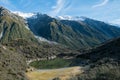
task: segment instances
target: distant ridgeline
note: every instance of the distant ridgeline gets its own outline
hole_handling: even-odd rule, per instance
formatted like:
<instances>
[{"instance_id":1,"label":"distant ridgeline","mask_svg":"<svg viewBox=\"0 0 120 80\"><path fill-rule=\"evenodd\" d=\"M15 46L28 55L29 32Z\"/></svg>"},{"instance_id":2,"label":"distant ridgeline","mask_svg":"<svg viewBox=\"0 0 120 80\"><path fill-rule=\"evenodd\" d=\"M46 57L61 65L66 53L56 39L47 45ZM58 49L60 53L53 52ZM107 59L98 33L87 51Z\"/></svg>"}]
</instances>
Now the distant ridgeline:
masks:
<instances>
[{"instance_id":1,"label":"distant ridgeline","mask_svg":"<svg viewBox=\"0 0 120 80\"><path fill-rule=\"evenodd\" d=\"M69 46L70 48L75 49L84 49L93 47L100 44L105 41L116 37L120 36L120 28L116 27L118 26L113 26L103 22L83 17L85 19L71 20L64 20L56 19L44 14L40 14L38 13L32 17L28 18L27 20L29 27L34 34L38 36L40 36L47 39L47 40L54 41L63 45Z\"/></svg>"}]
</instances>

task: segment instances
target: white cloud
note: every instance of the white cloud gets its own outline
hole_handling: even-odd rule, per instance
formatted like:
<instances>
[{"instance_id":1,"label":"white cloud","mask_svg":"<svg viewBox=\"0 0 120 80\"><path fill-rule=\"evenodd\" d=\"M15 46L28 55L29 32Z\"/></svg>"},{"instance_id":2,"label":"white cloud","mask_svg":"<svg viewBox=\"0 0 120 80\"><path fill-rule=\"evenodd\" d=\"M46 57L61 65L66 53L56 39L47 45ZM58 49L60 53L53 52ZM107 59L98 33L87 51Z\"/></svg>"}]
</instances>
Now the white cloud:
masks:
<instances>
[{"instance_id":1,"label":"white cloud","mask_svg":"<svg viewBox=\"0 0 120 80\"><path fill-rule=\"evenodd\" d=\"M111 23L116 25L120 25L120 19L116 19L110 22Z\"/></svg>"},{"instance_id":2,"label":"white cloud","mask_svg":"<svg viewBox=\"0 0 120 80\"><path fill-rule=\"evenodd\" d=\"M102 3L91 6L93 7L91 8L95 8L100 7L105 5L110 1L108 0L104 0Z\"/></svg>"},{"instance_id":3,"label":"white cloud","mask_svg":"<svg viewBox=\"0 0 120 80\"><path fill-rule=\"evenodd\" d=\"M24 18L32 17L34 14L35 13L26 13L18 11L12 11L12 13L16 14Z\"/></svg>"},{"instance_id":4,"label":"white cloud","mask_svg":"<svg viewBox=\"0 0 120 80\"><path fill-rule=\"evenodd\" d=\"M66 0L57 0L57 2L55 6L52 6L53 10L53 11L50 12L50 15L55 16L61 12L61 11L64 7Z\"/></svg>"}]
</instances>

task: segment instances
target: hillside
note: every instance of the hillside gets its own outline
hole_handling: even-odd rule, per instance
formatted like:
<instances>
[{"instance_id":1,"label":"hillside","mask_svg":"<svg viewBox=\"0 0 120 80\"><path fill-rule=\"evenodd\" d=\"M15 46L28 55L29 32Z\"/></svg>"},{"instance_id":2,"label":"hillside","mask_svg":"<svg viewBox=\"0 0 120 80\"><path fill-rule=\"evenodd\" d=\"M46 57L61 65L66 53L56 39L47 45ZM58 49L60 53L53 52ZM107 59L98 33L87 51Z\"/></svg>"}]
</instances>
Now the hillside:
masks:
<instances>
[{"instance_id":1,"label":"hillside","mask_svg":"<svg viewBox=\"0 0 120 80\"><path fill-rule=\"evenodd\" d=\"M57 55L62 54L79 54L79 52L74 50L72 50L67 47L62 46L57 44L58 45L54 44L50 44L45 42L41 43L37 43L31 42L27 40L23 39L16 39L18 40L14 40L4 44L2 45L9 47L14 50L18 52L18 53L24 55L22 56L26 56L24 57L29 60L33 59L42 58L46 58L47 59L49 57L56 56L57 58Z\"/></svg>"},{"instance_id":2,"label":"hillside","mask_svg":"<svg viewBox=\"0 0 120 80\"><path fill-rule=\"evenodd\" d=\"M12 49L8 47L4 46L3 47L0 43L0 80L27 80L25 77L25 71L27 67L25 58L23 57L25 56L23 56Z\"/></svg>"},{"instance_id":3,"label":"hillside","mask_svg":"<svg viewBox=\"0 0 120 80\"><path fill-rule=\"evenodd\" d=\"M54 41L59 43L70 47L70 48L77 49L82 49L94 47L105 41L116 37L120 35L120 28L119 28L115 26L110 25L103 22L94 20L87 18L86 17L84 21L77 20L79 21L73 20L60 20L56 19L44 14L41 14L37 13L36 15L32 17L27 19L29 27L32 30L35 35L43 37L51 41Z\"/></svg>"},{"instance_id":4,"label":"hillside","mask_svg":"<svg viewBox=\"0 0 120 80\"><path fill-rule=\"evenodd\" d=\"M27 25L28 26L23 18L10 12L10 11L2 7L0 7L0 42L2 43L6 43L13 40L22 38L27 40L37 42L37 41L34 37L33 33L29 30L27 29Z\"/></svg>"},{"instance_id":5,"label":"hillside","mask_svg":"<svg viewBox=\"0 0 120 80\"><path fill-rule=\"evenodd\" d=\"M84 73L82 74L78 77L73 80L80 80L78 79L84 80L88 79L89 80L99 80L97 79L102 80L118 80L120 77L120 38L118 38L108 41L100 46L88 51L85 53L77 56L77 58L81 58L85 60L88 60L88 65L86 66L90 66L86 68Z\"/></svg>"},{"instance_id":6,"label":"hillside","mask_svg":"<svg viewBox=\"0 0 120 80\"><path fill-rule=\"evenodd\" d=\"M83 54L78 56L79 57L89 59L92 61L96 61L104 58L110 58L114 60L115 58L115 60L119 60L120 59L119 55L120 56L119 52L120 54L120 38L115 38L117 39L113 39L106 42L97 47L87 51Z\"/></svg>"}]
</instances>

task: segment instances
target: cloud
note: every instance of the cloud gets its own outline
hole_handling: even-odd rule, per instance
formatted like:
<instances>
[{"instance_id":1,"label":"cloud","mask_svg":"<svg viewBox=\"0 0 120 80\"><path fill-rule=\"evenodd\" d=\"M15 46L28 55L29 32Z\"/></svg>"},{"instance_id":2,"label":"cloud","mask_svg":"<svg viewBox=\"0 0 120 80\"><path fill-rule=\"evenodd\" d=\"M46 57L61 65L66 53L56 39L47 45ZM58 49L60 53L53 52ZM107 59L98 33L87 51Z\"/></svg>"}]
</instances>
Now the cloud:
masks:
<instances>
[{"instance_id":1,"label":"cloud","mask_svg":"<svg viewBox=\"0 0 120 80\"><path fill-rule=\"evenodd\" d=\"M116 19L110 22L110 23L118 25L120 25L120 19Z\"/></svg>"},{"instance_id":2,"label":"cloud","mask_svg":"<svg viewBox=\"0 0 120 80\"><path fill-rule=\"evenodd\" d=\"M18 11L12 11L12 13L16 14L24 18L28 18L33 16L35 14L33 13L26 13Z\"/></svg>"},{"instance_id":3,"label":"cloud","mask_svg":"<svg viewBox=\"0 0 120 80\"><path fill-rule=\"evenodd\" d=\"M55 6L52 6L53 11L50 12L50 15L55 16L60 13L63 8L64 8L66 0L57 0L57 2Z\"/></svg>"},{"instance_id":4,"label":"cloud","mask_svg":"<svg viewBox=\"0 0 120 80\"><path fill-rule=\"evenodd\" d=\"M102 3L91 6L93 7L91 8L95 8L100 7L105 5L110 1L108 0L104 0Z\"/></svg>"}]
</instances>

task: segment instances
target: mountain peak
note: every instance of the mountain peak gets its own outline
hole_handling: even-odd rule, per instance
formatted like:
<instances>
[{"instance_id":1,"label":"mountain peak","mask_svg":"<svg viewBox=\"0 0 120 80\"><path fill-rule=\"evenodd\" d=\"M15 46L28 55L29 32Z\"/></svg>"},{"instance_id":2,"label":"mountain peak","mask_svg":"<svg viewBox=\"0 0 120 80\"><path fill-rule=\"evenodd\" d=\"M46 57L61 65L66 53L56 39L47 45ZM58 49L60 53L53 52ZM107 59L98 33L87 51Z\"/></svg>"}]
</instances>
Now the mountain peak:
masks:
<instances>
[{"instance_id":1,"label":"mountain peak","mask_svg":"<svg viewBox=\"0 0 120 80\"><path fill-rule=\"evenodd\" d=\"M0 7L0 16L5 15L7 15L11 12L5 8L1 6Z\"/></svg>"},{"instance_id":2,"label":"mountain peak","mask_svg":"<svg viewBox=\"0 0 120 80\"><path fill-rule=\"evenodd\" d=\"M6 9L4 7L0 6L0 9Z\"/></svg>"},{"instance_id":3,"label":"mountain peak","mask_svg":"<svg viewBox=\"0 0 120 80\"><path fill-rule=\"evenodd\" d=\"M34 16L36 14L34 13L27 13L18 11L14 11L11 13L13 13L20 16L24 18L28 18Z\"/></svg>"},{"instance_id":4,"label":"mountain peak","mask_svg":"<svg viewBox=\"0 0 120 80\"><path fill-rule=\"evenodd\" d=\"M46 14L44 14L37 12L38 13L34 13L34 15L29 18L40 18L51 17Z\"/></svg>"},{"instance_id":5,"label":"mountain peak","mask_svg":"<svg viewBox=\"0 0 120 80\"><path fill-rule=\"evenodd\" d=\"M56 19L61 20L73 20L80 21L84 21L86 18L87 17L81 16L82 17L78 16L71 16L65 15L67 16L56 16Z\"/></svg>"}]
</instances>

